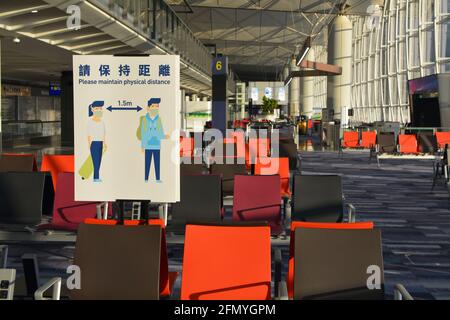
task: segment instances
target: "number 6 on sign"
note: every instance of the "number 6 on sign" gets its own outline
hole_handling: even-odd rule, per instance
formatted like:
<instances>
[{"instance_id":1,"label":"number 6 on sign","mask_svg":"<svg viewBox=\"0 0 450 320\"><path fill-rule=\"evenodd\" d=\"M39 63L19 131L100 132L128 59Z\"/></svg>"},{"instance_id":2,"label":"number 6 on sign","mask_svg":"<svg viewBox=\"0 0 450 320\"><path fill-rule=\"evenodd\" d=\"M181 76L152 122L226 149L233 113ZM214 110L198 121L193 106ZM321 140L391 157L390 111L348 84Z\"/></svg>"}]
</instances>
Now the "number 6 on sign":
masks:
<instances>
[{"instance_id":1,"label":"number 6 on sign","mask_svg":"<svg viewBox=\"0 0 450 320\"><path fill-rule=\"evenodd\" d=\"M222 61L217 61L216 64L216 70L220 71L221 69L222 71Z\"/></svg>"}]
</instances>

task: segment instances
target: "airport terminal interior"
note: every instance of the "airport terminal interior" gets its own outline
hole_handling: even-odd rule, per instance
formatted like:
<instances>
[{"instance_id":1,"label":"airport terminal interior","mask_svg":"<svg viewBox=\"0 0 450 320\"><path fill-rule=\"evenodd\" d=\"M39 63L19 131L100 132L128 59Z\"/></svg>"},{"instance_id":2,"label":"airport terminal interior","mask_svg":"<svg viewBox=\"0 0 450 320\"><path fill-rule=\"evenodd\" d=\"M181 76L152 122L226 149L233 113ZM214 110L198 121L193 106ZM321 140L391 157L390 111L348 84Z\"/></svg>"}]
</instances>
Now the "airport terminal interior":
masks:
<instances>
[{"instance_id":1,"label":"airport terminal interior","mask_svg":"<svg viewBox=\"0 0 450 320\"><path fill-rule=\"evenodd\" d=\"M448 0L1 0L0 9L0 300L341 300L450 300L450 1Z\"/></svg>"}]
</instances>

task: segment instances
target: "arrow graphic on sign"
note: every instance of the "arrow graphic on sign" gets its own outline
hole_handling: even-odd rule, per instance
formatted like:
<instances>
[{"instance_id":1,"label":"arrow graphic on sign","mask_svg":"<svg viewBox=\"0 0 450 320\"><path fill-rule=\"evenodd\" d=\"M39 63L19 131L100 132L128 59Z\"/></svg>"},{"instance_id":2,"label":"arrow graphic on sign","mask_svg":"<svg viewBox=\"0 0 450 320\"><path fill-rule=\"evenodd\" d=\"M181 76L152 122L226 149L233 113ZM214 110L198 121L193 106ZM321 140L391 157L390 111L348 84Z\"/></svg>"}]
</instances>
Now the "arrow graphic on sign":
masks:
<instances>
[{"instance_id":1,"label":"arrow graphic on sign","mask_svg":"<svg viewBox=\"0 0 450 320\"><path fill-rule=\"evenodd\" d=\"M143 109L139 106L134 107L130 108L124 107L114 107L110 106L106 109L111 112L114 110L123 111L136 111L138 112L142 110Z\"/></svg>"}]
</instances>

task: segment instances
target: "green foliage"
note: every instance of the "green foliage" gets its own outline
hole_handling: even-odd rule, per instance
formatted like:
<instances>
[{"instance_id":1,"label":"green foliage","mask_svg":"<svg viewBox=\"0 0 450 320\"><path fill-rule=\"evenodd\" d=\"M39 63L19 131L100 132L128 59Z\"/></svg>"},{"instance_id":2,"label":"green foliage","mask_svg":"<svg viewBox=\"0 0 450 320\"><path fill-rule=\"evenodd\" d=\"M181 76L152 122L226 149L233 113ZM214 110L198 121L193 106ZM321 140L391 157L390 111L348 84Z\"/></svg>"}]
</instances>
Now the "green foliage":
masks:
<instances>
[{"instance_id":1,"label":"green foliage","mask_svg":"<svg viewBox=\"0 0 450 320\"><path fill-rule=\"evenodd\" d=\"M263 114L273 114L273 111L278 108L277 100L269 98L268 98L265 96L263 96L263 107L262 105Z\"/></svg>"}]
</instances>

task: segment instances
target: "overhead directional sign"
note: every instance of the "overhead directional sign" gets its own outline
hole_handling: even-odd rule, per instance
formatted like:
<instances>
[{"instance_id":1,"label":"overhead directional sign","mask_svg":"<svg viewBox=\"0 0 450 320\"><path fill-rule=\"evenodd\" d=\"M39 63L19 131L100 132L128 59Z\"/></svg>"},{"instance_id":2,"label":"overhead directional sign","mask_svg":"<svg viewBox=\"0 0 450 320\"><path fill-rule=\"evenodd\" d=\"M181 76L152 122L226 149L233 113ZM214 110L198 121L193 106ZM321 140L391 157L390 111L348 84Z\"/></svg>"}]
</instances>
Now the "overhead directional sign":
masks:
<instances>
[{"instance_id":1,"label":"overhead directional sign","mask_svg":"<svg viewBox=\"0 0 450 320\"><path fill-rule=\"evenodd\" d=\"M92 56L73 56L74 82L75 200L81 201L148 200L162 203L179 201L179 133L181 96L180 95L180 75L179 56L162 55L145 57L115 56Z\"/></svg>"}]
</instances>

